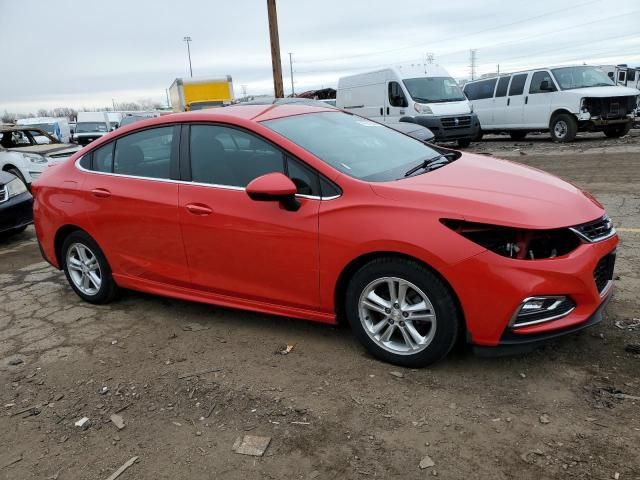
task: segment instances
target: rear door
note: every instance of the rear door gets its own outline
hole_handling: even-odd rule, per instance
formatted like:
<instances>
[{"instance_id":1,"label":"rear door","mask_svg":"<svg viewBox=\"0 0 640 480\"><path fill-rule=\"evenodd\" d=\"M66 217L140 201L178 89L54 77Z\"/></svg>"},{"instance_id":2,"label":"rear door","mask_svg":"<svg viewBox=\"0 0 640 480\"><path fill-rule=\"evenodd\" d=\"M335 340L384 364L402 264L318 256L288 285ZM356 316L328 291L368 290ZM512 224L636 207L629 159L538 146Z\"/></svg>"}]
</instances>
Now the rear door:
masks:
<instances>
[{"instance_id":1,"label":"rear door","mask_svg":"<svg viewBox=\"0 0 640 480\"><path fill-rule=\"evenodd\" d=\"M511 76L505 76L499 77L496 88L491 115L492 119L492 124L494 127L499 126L503 126L507 121L507 107L508 97L507 97Z\"/></svg>"},{"instance_id":2,"label":"rear door","mask_svg":"<svg viewBox=\"0 0 640 480\"><path fill-rule=\"evenodd\" d=\"M523 120L527 127L540 128L548 128L550 119L552 101L557 89L550 72L546 71L537 71L532 74L530 83L528 88L528 92L525 96L525 103L523 107ZM546 85L549 89L543 89Z\"/></svg>"},{"instance_id":3,"label":"rear door","mask_svg":"<svg viewBox=\"0 0 640 480\"><path fill-rule=\"evenodd\" d=\"M505 118L505 128L519 128L523 127L523 108L525 104L525 97L524 92L525 84L528 76L527 73L513 75L509 88L507 100L507 104Z\"/></svg>"},{"instance_id":4,"label":"rear door","mask_svg":"<svg viewBox=\"0 0 640 480\"><path fill-rule=\"evenodd\" d=\"M193 183L180 183L180 218L193 286L199 290L225 296L308 309L316 308L319 304L318 241L318 214L320 202L316 180L306 180L304 166L293 164L279 148L250 132L226 125L214 124L195 124L186 127L182 143L189 146L182 158L187 167L182 176ZM270 172L288 173L301 193L299 211L288 211L278 202L251 200L245 192L246 185L255 178Z\"/></svg>"},{"instance_id":5,"label":"rear door","mask_svg":"<svg viewBox=\"0 0 640 480\"><path fill-rule=\"evenodd\" d=\"M174 180L177 176L179 126L164 126L147 129L129 134L106 144L93 151L83 188L86 192L88 214L93 230L91 234L104 251L116 277L123 276L161 283L188 286L189 278L178 216L178 184Z\"/></svg>"}]
</instances>

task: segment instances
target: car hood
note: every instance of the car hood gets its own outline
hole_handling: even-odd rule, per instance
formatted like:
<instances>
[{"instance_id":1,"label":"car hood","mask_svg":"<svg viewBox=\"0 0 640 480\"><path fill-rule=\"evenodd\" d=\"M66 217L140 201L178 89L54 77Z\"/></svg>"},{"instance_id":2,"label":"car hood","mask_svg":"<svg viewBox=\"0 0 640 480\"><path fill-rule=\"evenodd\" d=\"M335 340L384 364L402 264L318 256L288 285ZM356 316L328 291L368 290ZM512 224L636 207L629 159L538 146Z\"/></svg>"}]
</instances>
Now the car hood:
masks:
<instances>
[{"instance_id":1,"label":"car hood","mask_svg":"<svg viewBox=\"0 0 640 480\"><path fill-rule=\"evenodd\" d=\"M371 184L375 193L382 197L404 203L408 206L422 205L430 210L440 212L443 218L464 219L468 221L533 229L551 229L578 225L598 218L605 214L603 207L594 197L571 184L543 171L517 163L479 155L465 154L460 158L443 168L397 181Z\"/></svg>"},{"instance_id":2,"label":"car hood","mask_svg":"<svg viewBox=\"0 0 640 480\"><path fill-rule=\"evenodd\" d=\"M26 147L14 148L8 150L24 153L34 153L47 156L52 158L65 157L70 156L82 148L80 146L68 144L44 144L40 145L35 145Z\"/></svg>"},{"instance_id":3,"label":"car hood","mask_svg":"<svg viewBox=\"0 0 640 480\"><path fill-rule=\"evenodd\" d=\"M603 97L628 96L635 96L640 94L640 90L622 86L603 86L599 87L593 87L573 89L566 90L563 92L571 92L579 95L583 97L594 97L598 98Z\"/></svg>"}]
</instances>

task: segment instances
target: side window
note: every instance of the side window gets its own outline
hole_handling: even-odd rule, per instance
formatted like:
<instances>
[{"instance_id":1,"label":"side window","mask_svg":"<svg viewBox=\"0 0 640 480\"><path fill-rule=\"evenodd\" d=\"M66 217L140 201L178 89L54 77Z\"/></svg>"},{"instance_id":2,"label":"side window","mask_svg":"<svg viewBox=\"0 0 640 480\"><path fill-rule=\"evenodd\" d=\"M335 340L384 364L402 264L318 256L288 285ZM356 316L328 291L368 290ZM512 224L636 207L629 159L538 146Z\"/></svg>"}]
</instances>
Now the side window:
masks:
<instances>
[{"instance_id":1,"label":"side window","mask_svg":"<svg viewBox=\"0 0 640 480\"><path fill-rule=\"evenodd\" d=\"M627 73L627 81L635 81L636 75L636 71L634 70L629 70Z\"/></svg>"},{"instance_id":2,"label":"side window","mask_svg":"<svg viewBox=\"0 0 640 480\"><path fill-rule=\"evenodd\" d=\"M527 77L528 74L523 74L513 75L511 83L509 90L509 96L520 95L523 93Z\"/></svg>"},{"instance_id":3,"label":"side window","mask_svg":"<svg viewBox=\"0 0 640 480\"><path fill-rule=\"evenodd\" d=\"M553 81L549 72L544 71L540 71L533 74L530 86L529 93L533 94L542 93L547 93L556 90ZM546 82L546 87L544 90L542 87L544 82Z\"/></svg>"},{"instance_id":4,"label":"side window","mask_svg":"<svg viewBox=\"0 0 640 480\"><path fill-rule=\"evenodd\" d=\"M296 185L298 194L315 196L320 197L321 195L319 180L319 175L309 168L303 165L299 162L287 156L287 165L288 175L295 185Z\"/></svg>"},{"instance_id":5,"label":"side window","mask_svg":"<svg viewBox=\"0 0 640 480\"><path fill-rule=\"evenodd\" d=\"M388 88L389 102L390 106L397 107L407 107L408 103L405 96L401 86L398 82L393 81L388 83Z\"/></svg>"},{"instance_id":6,"label":"side window","mask_svg":"<svg viewBox=\"0 0 640 480\"><path fill-rule=\"evenodd\" d=\"M464 92L469 100L476 100L483 99L492 98L497 80L496 78L481 81L466 85Z\"/></svg>"},{"instance_id":7,"label":"side window","mask_svg":"<svg viewBox=\"0 0 640 480\"><path fill-rule=\"evenodd\" d=\"M194 182L240 187L244 187L254 179L267 173L276 172L284 173L284 156L279 150L267 142L252 134L233 128L215 125L191 125L190 130L190 141L191 175Z\"/></svg>"},{"instance_id":8,"label":"side window","mask_svg":"<svg viewBox=\"0 0 640 480\"><path fill-rule=\"evenodd\" d=\"M624 82L625 80L625 71L620 71L618 74L618 81L620 82Z\"/></svg>"},{"instance_id":9,"label":"side window","mask_svg":"<svg viewBox=\"0 0 640 480\"><path fill-rule=\"evenodd\" d=\"M511 77L510 76L506 76L504 77L500 77L497 87L495 95L496 99L498 97L504 97L506 96L509 83Z\"/></svg>"},{"instance_id":10,"label":"side window","mask_svg":"<svg viewBox=\"0 0 640 480\"><path fill-rule=\"evenodd\" d=\"M97 149L93 153L93 162L92 169L99 172L113 173L113 157L114 141Z\"/></svg>"},{"instance_id":11,"label":"side window","mask_svg":"<svg viewBox=\"0 0 640 480\"><path fill-rule=\"evenodd\" d=\"M114 173L128 175L151 178L161 178L166 179L170 178L170 167L173 136L173 126L150 129L124 136L116 140L114 159Z\"/></svg>"}]
</instances>

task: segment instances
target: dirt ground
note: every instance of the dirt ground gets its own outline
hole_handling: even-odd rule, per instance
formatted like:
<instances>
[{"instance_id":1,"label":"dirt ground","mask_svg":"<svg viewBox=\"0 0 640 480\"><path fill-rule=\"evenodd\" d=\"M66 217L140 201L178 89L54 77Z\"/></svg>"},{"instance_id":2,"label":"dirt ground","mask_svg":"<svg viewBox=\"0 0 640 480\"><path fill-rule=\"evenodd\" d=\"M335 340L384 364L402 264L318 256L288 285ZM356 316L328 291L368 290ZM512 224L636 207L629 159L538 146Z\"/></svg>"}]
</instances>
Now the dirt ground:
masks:
<instances>
[{"instance_id":1,"label":"dirt ground","mask_svg":"<svg viewBox=\"0 0 640 480\"><path fill-rule=\"evenodd\" d=\"M594 193L606 206L620 233L614 298L608 306L606 321L593 328L550 344L530 354L504 358L480 358L463 346L433 368L417 370L402 369L371 359L346 329L172 300L131 292L112 305L97 307L81 302L66 284L62 274L41 261L32 228L0 245L0 479L106 479L132 457L140 457L119 479L418 479L434 477L449 479L640 479L640 355L624 351L627 344L640 342L640 326L633 327L633 318L640 318L640 131L628 137L612 141L599 134L583 135L573 144L558 146L539 134L516 143L505 137L489 137L469 150L504 156L554 173ZM264 457L243 456L232 451L235 440L245 434L272 437ZM119 431L109 417L117 411L127 425ZM73 425L81 417L89 417L86 430ZM279 353L287 343L295 347L287 356ZM426 455L434 465L419 468Z\"/></svg>"}]
</instances>

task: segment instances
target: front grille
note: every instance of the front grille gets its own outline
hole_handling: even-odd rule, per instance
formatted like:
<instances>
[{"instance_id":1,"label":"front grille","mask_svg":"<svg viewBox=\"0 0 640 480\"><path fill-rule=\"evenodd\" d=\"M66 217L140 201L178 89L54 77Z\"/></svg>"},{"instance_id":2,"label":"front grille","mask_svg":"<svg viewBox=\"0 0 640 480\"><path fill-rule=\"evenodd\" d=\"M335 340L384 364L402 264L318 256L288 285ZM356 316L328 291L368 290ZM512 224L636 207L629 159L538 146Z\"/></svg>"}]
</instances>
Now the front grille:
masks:
<instances>
[{"instance_id":1,"label":"front grille","mask_svg":"<svg viewBox=\"0 0 640 480\"><path fill-rule=\"evenodd\" d=\"M513 322L512 327L514 328L537 324L558 319L568 315L575 307L575 303L570 298L566 297L561 300L558 300L551 308L538 312L533 313L519 312Z\"/></svg>"},{"instance_id":2,"label":"front grille","mask_svg":"<svg viewBox=\"0 0 640 480\"><path fill-rule=\"evenodd\" d=\"M601 259L596 266L593 273L594 279L598 292L602 293L609 283L613 278L614 267L616 255L614 251Z\"/></svg>"},{"instance_id":3,"label":"front grille","mask_svg":"<svg viewBox=\"0 0 640 480\"><path fill-rule=\"evenodd\" d=\"M8 200L8 193L7 188L8 187L4 186L0 189L0 203L4 202L4 201Z\"/></svg>"},{"instance_id":4,"label":"front grille","mask_svg":"<svg viewBox=\"0 0 640 480\"><path fill-rule=\"evenodd\" d=\"M585 98L583 106L587 109L592 116L598 116L604 119L616 119L621 118L630 113L632 113L636 105L636 96L620 96L618 97L590 98Z\"/></svg>"},{"instance_id":5,"label":"front grille","mask_svg":"<svg viewBox=\"0 0 640 480\"><path fill-rule=\"evenodd\" d=\"M591 242L596 242L611 237L616 233L611 220L608 215L604 215L603 217L597 220L576 226L571 228L571 230L584 240Z\"/></svg>"},{"instance_id":6,"label":"front grille","mask_svg":"<svg viewBox=\"0 0 640 480\"><path fill-rule=\"evenodd\" d=\"M469 128L471 125L471 116L460 116L458 117L445 117L441 119L441 123L444 129L450 130L452 129L456 129Z\"/></svg>"}]
</instances>

